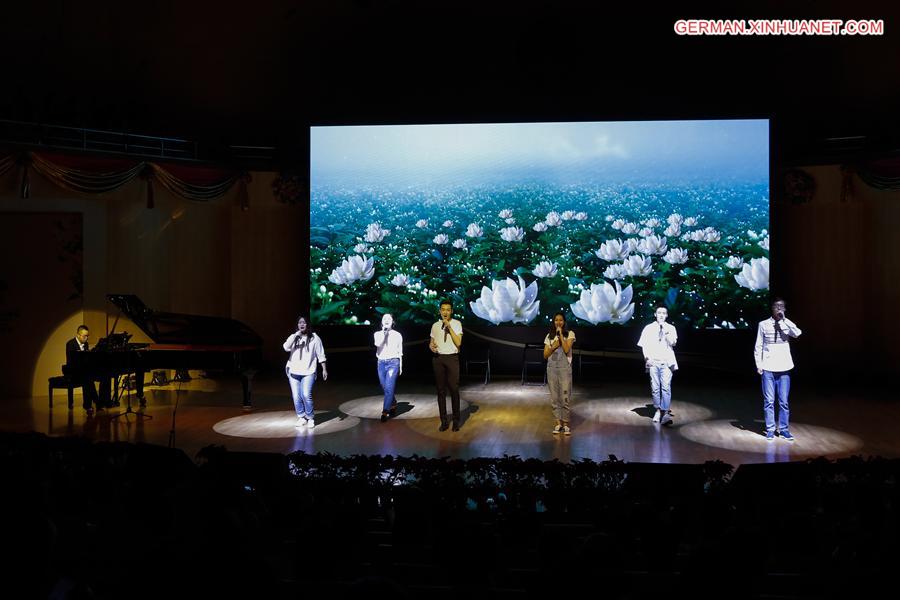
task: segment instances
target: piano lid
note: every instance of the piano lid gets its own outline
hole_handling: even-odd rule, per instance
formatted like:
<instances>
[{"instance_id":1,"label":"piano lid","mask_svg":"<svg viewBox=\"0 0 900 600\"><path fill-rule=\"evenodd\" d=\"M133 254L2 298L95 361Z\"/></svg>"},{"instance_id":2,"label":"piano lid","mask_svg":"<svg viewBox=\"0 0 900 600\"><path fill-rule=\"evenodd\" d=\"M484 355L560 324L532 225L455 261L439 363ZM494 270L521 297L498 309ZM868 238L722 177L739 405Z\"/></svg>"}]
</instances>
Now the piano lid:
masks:
<instances>
[{"instance_id":1,"label":"piano lid","mask_svg":"<svg viewBox=\"0 0 900 600\"><path fill-rule=\"evenodd\" d=\"M260 336L248 326L234 319L154 311L146 306L137 296L125 294L109 294L106 298L115 305L143 331L150 339L159 344L197 345L208 346L248 346L259 347L263 344Z\"/></svg>"}]
</instances>

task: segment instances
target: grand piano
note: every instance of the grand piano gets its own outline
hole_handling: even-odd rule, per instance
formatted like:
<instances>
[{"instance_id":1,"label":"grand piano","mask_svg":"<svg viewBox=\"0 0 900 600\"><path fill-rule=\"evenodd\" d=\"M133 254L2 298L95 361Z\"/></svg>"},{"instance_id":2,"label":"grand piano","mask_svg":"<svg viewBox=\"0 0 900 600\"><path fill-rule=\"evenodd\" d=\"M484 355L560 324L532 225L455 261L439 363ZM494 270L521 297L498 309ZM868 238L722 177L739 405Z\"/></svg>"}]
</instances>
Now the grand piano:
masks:
<instances>
[{"instance_id":1,"label":"grand piano","mask_svg":"<svg viewBox=\"0 0 900 600\"><path fill-rule=\"evenodd\" d=\"M246 325L233 319L155 311L149 308L135 295L113 294L106 297L119 311L110 333L99 341L91 351L78 354L79 367L98 379L113 378L125 373L136 373L137 396L143 399L143 373L158 369L219 371L240 376L243 390L243 407L248 410L251 406L252 379L261 365L262 338ZM148 344L127 343L131 336L124 332L116 334L115 327L123 313L153 341Z\"/></svg>"}]
</instances>

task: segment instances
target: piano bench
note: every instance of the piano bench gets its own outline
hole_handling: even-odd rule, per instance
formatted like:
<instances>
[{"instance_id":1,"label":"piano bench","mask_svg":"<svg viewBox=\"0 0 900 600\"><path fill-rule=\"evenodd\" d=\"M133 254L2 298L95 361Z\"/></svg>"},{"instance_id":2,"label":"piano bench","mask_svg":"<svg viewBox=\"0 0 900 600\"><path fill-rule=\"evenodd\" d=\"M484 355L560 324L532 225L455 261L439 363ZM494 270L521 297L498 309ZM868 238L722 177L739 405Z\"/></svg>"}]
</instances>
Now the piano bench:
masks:
<instances>
[{"instance_id":1,"label":"piano bench","mask_svg":"<svg viewBox=\"0 0 900 600\"><path fill-rule=\"evenodd\" d=\"M48 378L49 392L49 407L52 411L53 405L53 389L66 389L68 396L68 409L72 410L74 406L74 401L73 392L74 388L81 387L81 383L75 381L64 375Z\"/></svg>"}]
</instances>

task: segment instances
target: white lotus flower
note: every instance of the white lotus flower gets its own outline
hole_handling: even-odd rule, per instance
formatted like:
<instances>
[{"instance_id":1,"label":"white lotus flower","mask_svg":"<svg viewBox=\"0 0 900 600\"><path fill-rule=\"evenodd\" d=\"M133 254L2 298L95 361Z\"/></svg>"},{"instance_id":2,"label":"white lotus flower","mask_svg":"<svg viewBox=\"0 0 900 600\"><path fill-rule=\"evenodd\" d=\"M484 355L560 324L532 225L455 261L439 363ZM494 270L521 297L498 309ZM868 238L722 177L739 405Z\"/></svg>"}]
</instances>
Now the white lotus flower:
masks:
<instances>
[{"instance_id":1,"label":"white lotus flower","mask_svg":"<svg viewBox=\"0 0 900 600\"><path fill-rule=\"evenodd\" d=\"M622 264L626 275L633 276L646 276L652 274L652 264L650 258L638 255L631 255L624 260Z\"/></svg>"},{"instance_id":2,"label":"white lotus flower","mask_svg":"<svg viewBox=\"0 0 900 600\"><path fill-rule=\"evenodd\" d=\"M666 236L676 238L680 236L681 234L680 224L670 224L663 232Z\"/></svg>"},{"instance_id":3,"label":"white lotus flower","mask_svg":"<svg viewBox=\"0 0 900 600\"><path fill-rule=\"evenodd\" d=\"M442 227L447 228L452 227L453 223L452 220L446 220L442 223Z\"/></svg>"},{"instance_id":4,"label":"white lotus flower","mask_svg":"<svg viewBox=\"0 0 900 600\"><path fill-rule=\"evenodd\" d=\"M389 281L392 285L400 287L406 287L410 285L411 281L410 277L405 274L397 274Z\"/></svg>"},{"instance_id":5,"label":"white lotus flower","mask_svg":"<svg viewBox=\"0 0 900 600\"><path fill-rule=\"evenodd\" d=\"M505 222L509 225L513 225L515 223L515 219L511 217L506 219L505 218Z\"/></svg>"},{"instance_id":6,"label":"white lotus flower","mask_svg":"<svg viewBox=\"0 0 900 600\"><path fill-rule=\"evenodd\" d=\"M612 222L611 227L616 230L622 230L622 229L626 223L623 219L617 219Z\"/></svg>"},{"instance_id":7,"label":"white lotus flower","mask_svg":"<svg viewBox=\"0 0 900 600\"><path fill-rule=\"evenodd\" d=\"M627 246L618 239L613 239L602 243L599 249L595 251L595 255L599 258L609 261L614 261L624 259L630 252Z\"/></svg>"},{"instance_id":8,"label":"white lotus flower","mask_svg":"<svg viewBox=\"0 0 900 600\"><path fill-rule=\"evenodd\" d=\"M336 284L341 285L345 285L351 282L350 281L345 273L339 267L334 269L330 275L328 276L328 280Z\"/></svg>"},{"instance_id":9,"label":"white lotus flower","mask_svg":"<svg viewBox=\"0 0 900 600\"><path fill-rule=\"evenodd\" d=\"M467 227L466 234L464 234L468 237L473 238L483 237L483 230L478 224L474 223L470 223Z\"/></svg>"},{"instance_id":10,"label":"white lotus flower","mask_svg":"<svg viewBox=\"0 0 900 600\"><path fill-rule=\"evenodd\" d=\"M575 211L569 210L565 210L561 215L562 220L566 221L571 220L573 219L575 215Z\"/></svg>"},{"instance_id":11,"label":"white lotus flower","mask_svg":"<svg viewBox=\"0 0 900 600\"><path fill-rule=\"evenodd\" d=\"M626 275L623 265L620 262L611 264L604 270L603 275L606 279L617 280L623 279Z\"/></svg>"},{"instance_id":12,"label":"white lotus flower","mask_svg":"<svg viewBox=\"0 0 900 600\"><path fill-rule=\"evenodd\" d=\"M452 242L452 246L457 249L463 249L467 247L467 243L465 239L460 238L458 239L457 239Z\"/></svg>"},{"instance_id":13,"label":"white lotus flower","mask_svg":"<svg viewBox=\"0 0 900 600\"><path fill-rule=\"evenodd\" d=\"M366 233L364 237L365 242L376 243L380 242L391 233L389 229L383 228L380 223L376 222L368 225L366 229Z\"/></svg>"},{"instance_id":14,"label":"white lotus flower","mask_svg":"<svg viewBox=\"0 0 900 600\"><path fill-rule=\"evenodd\" d=\"M427 219L420 219L415 223L416 227L421 228L425 228L429 225L427 224L429 223Z\"/></svg>"},{"instance_id":15,"label":"white lotus flower","mask_svg":"<svg viewBox=\"0 0 900 600\"><path fill-rule=\"evenodd\" d=\"M354 246L353 251L358 254L364 254L372 252L372 248L365 243L361 243Z\"/></svg>"},{"instance_id":16,"label":"white lotus flower","mask_svg":"<svg viewBox=\"0 0 900 600\"><path fill-rule=\"evenodd\" d=\"M726 267L733 269L738 269L742 267L744 263L743 259L739 257L735 256L730 256L726 262Z\"/></svg>"},{"instance_id":17,"label":"white lotus flower","mask_svg":"<svg viewBox=\"0 0 900 600\"><path fill-rule=\"evenodd\" d=\"M712 243L720 241L721 237L721 233L713 228L712 227L708 227L703 230L703 241Z\"/></svg>"},{"instance_id":18,"label":"white lotus flower","mask_svg":"<svg viewBox=\"0 0 900 600\"><path fill-rule=\"evenodd\" d=\"M696 225L698 221L698 217L689 217L685 219L684 218L683 224L686 226L694 226Z\"/></svg>"},{"instance_id":19,"label":"white lotus flower","mask_svg":"<svg viewBox=\"0 0 900 600\"><path fill-rule=\"evenodd\" d=\"M686 250L679 248L673 248L666 253L663 258L664 261L670 264L684 264L688 258L688 254Z\"/></svg>"},{"instance_id":20,"label":"white lotus flower","mask_svg":"<svg viewBox=\"0 0 900 600\"><path fill-rule=\"evenodd\" d=\"M532 273L539 278L551 278L557 276L558 266L556 263L551 263L547 261L542 261L533 269Z\"/></svg>"},{"instance_id":21,"label":"white lotus flower","mask_svg":"<svg viewBox=\"0 0 900 600\"><path fill-rule=\"evenodd\" d=\"M643 224L647 227L654 228L659 227L662 223L658 220L660 219L653 218L651 218L646 220Z\"/></svg>"},{"instance_id":22,"label":"white lotus flower","mask_svg":"<svg viewBox=\"0 0 900 600\"><path fill-rule=\"evenodd\" d=\"M518 276L518 284L509 277L505 281L493 280L491 289L483 286L480 298L476 301L470 301L470 308L475 315L496 325L504 322L521 323L528 323L533 320L539 311L538 288L537 280L526 287L523 277Z\"/></svg>"},{"instance_id":23,"label":"white lotus flower","mask_svg":"<svg viewBox=\"0 0 900 600\"><path fill-rule=\"evenodd\" d=\"M508 227L500 230L500 234L502 239L509 242L519 242L523 240L524 236L524 230L519 227Z\"/></svg>"},{"instance_id":24,"label":"white lotus flower","mask_svg":"<svg viewBox=\"0 0 900 600\"><path fill-rule=\"evenodd\" d=\"M505 219L509 218L513 216L513 214L512 210L508 209L504 209L500 211L498 216L503 219Z\"/></svg>"},{"instance_id":25,"label":"white lotus flower","mask_svg":"<svg viewBox=\"0 0 900 600\"><path fill-rule=\"evenodd\" d=\"M365 256L357 255L353 255L342 261L340 267L334 269L328 279L337 284L344 285L358 281L362 281L369 280L374 274L374 262L373 257L366 259Z\"/></svg>"},{"instance_id":26,"label":"white lotus flower","mask_svg":"<svg viewBox=\"0 0 900 600\"><path fill-rule=\"evenodd\" d=\"M755 240L759 237L757 233L753 230L747 230L747 234L750 239Z\"/></svg>"},{"instance_id":27,"label":"white lotus flower","mask_svg":"<svg viewBox=\"0 0 900 600\"><path fill-rule=\"evenodd\" d=\"M650 235L639 242L637 246L637 252L647 255L653 255L657 254L661 255L666 253L667 247L667 238L663 237L661 238L655 235Z\"/></svg>"},{"instance_id":28,"label":"white lotus flower","mask_svg":"<svg viewBox=\"0 0 900 600\"><path fill-rule=\"evenodd\" d=\"M713 324L712 329L736 329L735 325L725 320L723 320L720 325Z\"/></svg>"},{"instance_id":29,"label":"white lotus flower","mask_svg":"<svg viewBox=\"0 0 900 600\"><path fill-rule=\"evenodd\" d=\"M442 233L437 235L433 238L433 242L438 245L446 245L449 241L449 236Z\"/></svg>"},{"instance_id":30,"label":"white lotus flower","mask_svg":"<svg viewBox=\"0 0 900 600\"><path fill-rule=\"evenodd\" d=\"M682 215L678 213L674 213L667 216L667 221L670 225L675 226L680 226L684 219Z\"/></svg>"},{"instance_id":31,"label":"white lotus flower","mask_svg":"<svg viewBox=\"0 0 900 600\"><path fill-rule=\"evenodd\" d=\"M634 234L638 232L638 227L635 223L629 222L623 225L621 229L622 233L627 234Z\"/></svg>"},{"instance_id":32,"label":"white lotus flower","mask_svg":"<svg viewBox=\"0 0 900 600\"><path fill-rule=\"evenodd\" d=\"M628 238L623 242L628 253L629 254L636 252L639 244L640 244L640 240L636 238Z\"/></svg>"},{"instance_id":33,"label":"white lotus flower","mask_svg":"<svg viewBox=\"0 0 900 600\"><path fill-rule=\"evenodd\" d=\"M644 227L638 231L638 235L641 237L647 237L653 234L653 229L648 227Z\"/></svg>"},{"instance_id":34,"label":"white lotus flower","mask_svg":"<svg viewBox=\"0 0 900 600\"><path fill-rule=\"evenodd\" d=\"M741 273L734 276L737 283L742 287L755 291L769 288L769 259L764 257L762 258L752 258L749 264L744 264L742 268Z\"/></svg>"},{"instance_id":35,"label":"white lotus flower","mask_svg":"<svg viewBox=\"0 0 900 600\"><path fill-rule=\"evenodd\" d=\"M548 225L544 222L538 222L533 226L533 230L537 232L543 232L547 230L548 229Z\"/></svg>"},{"instance_id":36,"label":"white lotus flower","mask_svg":"<svg viewBox=\"0 0 900 600\"><path fill-rule=\"evenodd\" d=\"M623 323L627 321L632 317L634 310L634 303L631 302L633 291L631 284L623 291L619 283L615 281L615 287L606 282L599 284L591 284L590 290L582 290L579 301L570 305L571 310L575 316L594 325L602 322Z\"/></svg>"},{"instance_id":37,"label":"white lotus flower","mask_svg":"<svg viewBox=\"0 0 900 600\"><path fill-rule=\"evenodd\" d=\"M758 242L758 246L768 251L770 249L769 246L769 238L767 235L764 239Z\"/></svg>"},{"instance_id":38,"label":"white lotus flower","mask_svg":"<svg viewBox=\"0 0 900 600\"><path fill-rule=\"evenodd\" d=\"M588 216L586 212L580 211L575 214L573 218L578 221L583 221L588 219Z\"/></svg>"},{"instance_id":39,"label":"white lotus flower","mask_svg":"<svg viewBox=\"0 0 900 600\"><path fill-rule=\"evenodd\" d=\"M609 214L605 216L604 219L607 222L613 222L615 219L613 215L609 215Z\"/></svg>"},{"instance_id":40,"label":"white lotus flower","mask_svg":"<svg viewBox=\"0 0 900 600\"><path fill-rule=\"evenodd\" d=\"M562 223L562 219L561 219L559 214L555 211L551 211L546 215L545 220L546 224L552 227L558 226Z\"/></svg>"}]
</instances>

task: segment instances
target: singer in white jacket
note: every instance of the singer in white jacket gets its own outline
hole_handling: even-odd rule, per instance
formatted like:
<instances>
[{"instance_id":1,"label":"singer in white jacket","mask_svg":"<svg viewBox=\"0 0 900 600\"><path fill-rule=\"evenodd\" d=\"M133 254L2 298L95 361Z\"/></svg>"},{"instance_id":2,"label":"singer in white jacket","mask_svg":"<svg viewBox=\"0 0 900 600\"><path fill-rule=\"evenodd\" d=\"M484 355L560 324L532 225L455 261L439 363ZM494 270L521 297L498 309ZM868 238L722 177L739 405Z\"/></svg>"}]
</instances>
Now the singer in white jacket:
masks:
<instances>
[{"instance_id":1,"label":"singer in white jacket","mask_svg":"<svg viewBox=\"0 0 900 600\"><path fill-rule=\"evenodd\" d=\"M785 316L786 305L782 299L776 298L771 305L772 317L760 322L754 350L754 355L757 371L762 377L763 404L766 430L765 435L767 441L773 441L776 433L783 439L790 442L795 441L789 429L789 411L790 373L794 366L790 348L790 341L802 335L800 328ZM777 433L776 426L774 402L777 391L779 410Z\"/></svg>"},{"instance_id":2,"label":"singer in white jacket","mask_svg":"<svg viewBox=\"0 0 900 600\"><path fill-rule=\"evenodd\" d=\"M650 377L652 401L656 410L652 422L670 426L674 421L670 412L671 400L671 383L674 372L678 367L673 348L677 343L678 338L676 328L667 322L668 312L666 307L658 307L655 312L656 321L644 327L637 345L641 348L645 361L645 365Z\"/></svg>"},{"instance_id":3,"label":"singer in white jacket","mask_svg":"<svg viewBox=\"0 0 900 600\"><path fill-rule=\"evenodd\" d=\"M318 335L313 332L305 317L301 316L297 322L297 331L288 336L283 345L283 349L290 354L285 367L285 372L288 379L297 416L296 427L313 429L315 425L312 395L312 388L316 378L318 365L321 364L323 380L327 380L328 376L326 364L326 356L322 342Z\"/></svg>"}]
</instances>

